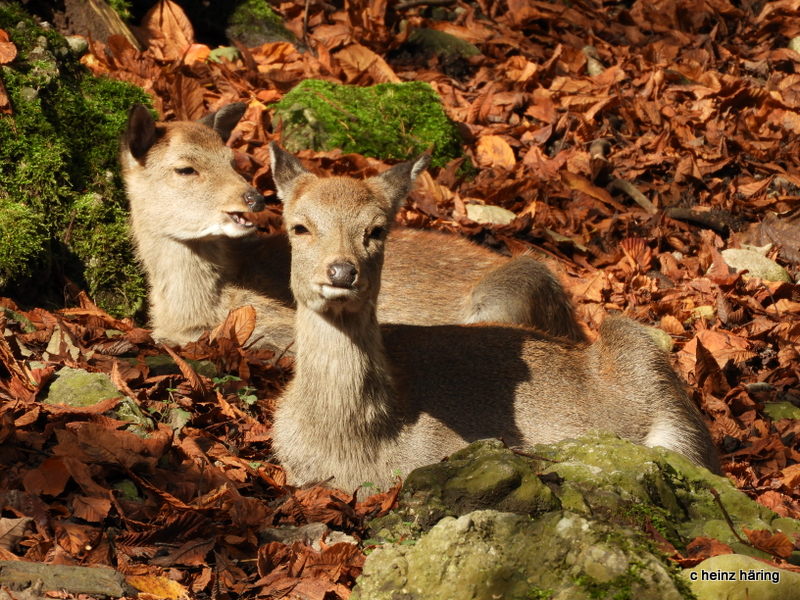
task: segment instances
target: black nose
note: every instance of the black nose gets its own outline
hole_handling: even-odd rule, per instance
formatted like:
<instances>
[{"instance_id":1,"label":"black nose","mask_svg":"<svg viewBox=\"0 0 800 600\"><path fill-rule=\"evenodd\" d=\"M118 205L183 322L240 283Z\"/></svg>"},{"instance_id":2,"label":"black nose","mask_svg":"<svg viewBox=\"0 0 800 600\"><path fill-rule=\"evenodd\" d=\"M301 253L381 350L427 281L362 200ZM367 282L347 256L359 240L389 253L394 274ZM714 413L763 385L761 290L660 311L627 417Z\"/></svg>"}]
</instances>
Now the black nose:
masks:
<instances>
[{"instance_id":1,"label":"black nose","mask_svg":"<svg viewBox=\"0 0 800 600\"><path fill-rule=\"evenodd\" d=\"M254 188L250 188L247 192L244 193L244 199L249 208L251 212L257 212L262 211L265 207L264 199L262 195Z\"/></svg>"},{"instance_id":2,"label":"black nose","mask_svg":"<svg viewBox=\"0 0 800 600\"><path fill-rule=\"evenodd\" d=\"M331 264L328 268L327 273L332 286L347 288L352 286L356 279L357 273L357 269L352 263L346 262L338 262Z\"/></svg>"}]
</instances>

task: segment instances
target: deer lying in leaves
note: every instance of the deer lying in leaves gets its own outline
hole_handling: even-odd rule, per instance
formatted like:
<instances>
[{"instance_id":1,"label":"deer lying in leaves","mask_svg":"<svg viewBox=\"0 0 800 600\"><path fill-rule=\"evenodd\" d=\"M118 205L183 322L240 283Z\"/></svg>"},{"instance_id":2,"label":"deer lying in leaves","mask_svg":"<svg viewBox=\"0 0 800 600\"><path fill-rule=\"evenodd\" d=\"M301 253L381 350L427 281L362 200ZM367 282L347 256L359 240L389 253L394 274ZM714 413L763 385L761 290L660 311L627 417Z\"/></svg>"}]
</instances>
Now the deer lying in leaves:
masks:
<instances>
[{"instance_id":1,"label":"deer lying in leaves","mask_svg":"<svg viewBox=\"0 0 800 600\"><path fill-rule=\"evenodd\" d=\"M132 108L121 146L122 171L131 207L132 232L138 256L148 275L151 321L155 338L178 345L194 340L223 321L230 310L246 305L254 306L258 323L247 345L286 347L293 338L294 309L289 286L289 246L285 235L258 236L246 213L264 209L263 197L232 168L232 151L224 144L246 108L243 103L228 105L197 122L156 123L143 105ZM555 276L541 263L527 256L508 259L456 236L399 228L386 241L390 249L377 308L380 321L425 324L490 321L526 324L577 341L585 340L568 297ZM296 177L307 173L296 159L284 153L283 163Z\"/></svg>"},{"instance_id":2,"label":"deer lying in leaves","mask_svg":"<svg viewBox=\"0 0 800 600\"><path fill-rule=\"evenodd\" d=\"M673 449L698 464L718 471L715 449L699 414L665 356L642 326L624 317L607 318L594 345L570 344L521 327L478 324L424 327L408 325L379 326L375 305L379 296L384 249L388 261L393 251L386 234L415 177L426 166L425 158L395 166L383 174L363 181L349 178L320 178L300 170L273 144L272 167L291 245L291 288L297 303L295 376L280 400L274 417L273 446L292 483L301 484L332 479L334 486L350 491L365 482L388 487L395 473L406 474L415 467L435 462L476 439L498 436L514 447L575 437L591 429L609 430L637 443Z\"/></svg>"}]
</instances>

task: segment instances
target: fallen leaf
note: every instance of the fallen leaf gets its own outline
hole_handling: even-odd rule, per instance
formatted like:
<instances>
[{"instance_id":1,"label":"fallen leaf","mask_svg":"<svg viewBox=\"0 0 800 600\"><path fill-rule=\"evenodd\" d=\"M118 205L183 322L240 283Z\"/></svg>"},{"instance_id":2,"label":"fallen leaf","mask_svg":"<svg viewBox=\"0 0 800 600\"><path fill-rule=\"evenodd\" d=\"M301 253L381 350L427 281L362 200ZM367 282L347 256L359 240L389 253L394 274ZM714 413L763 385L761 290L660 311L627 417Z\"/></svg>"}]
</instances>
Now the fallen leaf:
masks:
<instances>
[{"instance_id":1,"label":"fallen leaf","mask_svg":"<svg viewBox=\"0 0 800 600\"><path fill-rule=\"evenodd\" d=\"M0 28L0 65L12 62L17 57L17 49L15 44L11 42L7 32Z\"/></svg>"},{"instance_id":2,"label":"fallen leaf","mask_svg":"<svg viewBox=\"0 0 800 600\"><path fill-rule=\"evenodd\" d=\"M493 135L487 135L481 137L478 141L476 152L476 157L479 165L486 168L498 167L506 169L512 169L516 163L516 159L513 151L510 145L501 136Z\"/></svg>"},{"instance_id":3,"label":"fallen leaf","mask_svg":"<svg viewBox=\"0 0 800 600\"><path fill-rule=\"evenodd\" d=\"M158 599L169 600L181 600L189 597L189 590L179 583L171 580L164 576L147 575L143 576L134 575L126 577L126 582L140 592L149 594Z\"/></svg>"}]
</instances>

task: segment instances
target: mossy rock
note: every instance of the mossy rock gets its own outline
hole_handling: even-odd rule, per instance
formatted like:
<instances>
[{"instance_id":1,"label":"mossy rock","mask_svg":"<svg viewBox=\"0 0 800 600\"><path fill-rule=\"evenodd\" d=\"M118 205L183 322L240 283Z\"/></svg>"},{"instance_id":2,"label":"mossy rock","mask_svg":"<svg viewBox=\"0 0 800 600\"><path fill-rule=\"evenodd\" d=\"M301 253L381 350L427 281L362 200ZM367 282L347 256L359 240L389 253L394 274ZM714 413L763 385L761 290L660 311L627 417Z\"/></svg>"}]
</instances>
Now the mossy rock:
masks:
<instances>
[{"instance_id":1,"label":"mossy rock","mask_svg":"<svg viewBox=\"0 0 800 600\"><path fill-rule=\"evenodd\" d=\"M475 510L489 508L526 514L537 514L560 508L560 502L551 491L536 475L528 461L512 453L499 440L482 440L450 456L449 460L413 470L404 482L400 510L373 521L370 526L372 538L386 540L397 540L411 537L428 529L445 516L459 516Z\"/></svg>"},{"instance_id":2,"label":"mossy rock","mask_svg":"<svg viewBox=\"0 0 800 600\"><path fill-rule=\"evenodd\" d=\"M106 399L125 396L117 388L111 380L109 376L103 373L92 373L79 368L63 367L58 372L49 387L43 399L44 404L62 405L73 407L83 407L92 406Z\"/></svg>"},{"instance_id":3,"label":"mossy rock","mask_svg":"<svg viewBox=\"0 0 800 600\"><path fill-rule=\"evenodd\" d=\"M41 27L17 5L1 3L0 8L0 28L6 30L19 51L16 60L0 67L0 74L11 103L12 115L0 115L0 223L4 234L0 241L0 285L3 293L37 304L56 303L65 276L88 290L93 299L116 315L131 315L141 309L146 292L143 277L135 263L128 236L126 203L117 165L118 140L131 104L149 102L143 90L122 82L92 76L76 59L65 39L54 30Z\"/></svg>"},{"instance_id":4,"label":"mossy rock","mask_svg":"<svg viewBox=\"0 0 800 600\"><path fill-rule=\"evenodd\" d=\"M417 51L426 57L436 56L442 59L451 60L459 58L464 59L480 55L480 50L474 45L448 33L428 28L420 28L412 30L406 43L408 49Z\"/></svg>"},{"instance_id":5,"label":"mossy rock","mask_svg":"<svg viewBox=\"0 0 800 600\"><path fill-rule=\"evenodd\" d=\"M800 573L793 572L773 567L751 557L738 554L728 554L709 558L692 568L684 570L683 575L689 583L693 592L698 600L800 600Z\"/></svg>"},{"instance_id":6,"label":"mossy rock","mask_svg":"<svg viewBox=\"0 0 800 600\"><path fill-rule=\"evenodd\" d=\"M759 278L768 281L775 281L792 282L792 278L786 270L775 262L756 250L746 248L740 249L738 248L724 249L721 253L723 259L728 266L738 272L747 271L745 278Z\"/></svg>"},{"instance_id":7,"label":"mossy rock","mask_svg":"<svg viewBox=\"0 0 800 600\"><path fill-rule=\"evenodd\" d=\"M800 532L800 521L782 517L747 497L726 479L695 465L681 455L662 448L645 448L609 434L591 433L577 439L535 446L523 455L511 451L495 440L481 440L452 455L447 461L412 471L404 483L397 509L369 524L372 541L382 545L382 550L368 556L361 598L446 598L459 578L472 582L469 572L461 573L459 569L471 569L470 561L452 558L471 553L471 549L453 550L453 556L422 544L443 522L472 514L468 510L493 508L517 514L535 523L549 523L553 512L584 519L591 531L602 524L605 538L613 547L602 555L614 557L621 547L624 556L654 554L670 574L675 569L667 559L651 549L649 531L655 530L682 552L690 541L699 536L712 537L731 546L736 552L767 559L767 554L739 542L726 521L726 513L742 538L744 528L784 533L791 539ZM494 582L499 572L517 574L521 568L528 582L553 593L540 597L581 598L583 593L567 587L566 579L555 582L540 573L536 564L521 564L504 552L492 557L486 579ZM574 550L548 564L556 571L572 573L573 581L585 581L592 598L659 598L646 588L630 596L618 587L612 589L593 585L604 578L590 572L568 571L581 551L573 546ZM404 547L415 544L433 553L424 565L419 557L411 559ZM469 586L450 597L467 598L486 598ZM524 597L516 587L507 589L501 597ZM428 596L417 591L417 585L436 585ZM557 528L549 534L560 543L566 544ZM383 595L386 590L404 590L410 595ZM427 572L443 574L442 581L432 580ZM371 567L372 560L386 563L380 567ZM539 555L546 563L549 549ZM390 556L389 561L372 556ZM679 585L674 592L684 594Z\"/></svg>"},{"instance_id":8,"label":"mossy rock","mask_svg":"<svg viewBox=\"0 0 800 600\"><path fill-rule=\"evenodd\" d=\"M280 42L289 42L297 45L297 38L284 25L281 16L276 13L266 0L246 0L237 5L229 18L227 27L225 31L228 38L232 41L236 41L250 47L260 46L265 43Z\"/></svg>"},{"instance_id":9,"label":"mossy rock","mask_svg":"<svg viewBox=\"0 0 800 600\"><path fill-rule=\"evenodd\" d=\"M795 419L800 420L800 408L790 402L784 401L778 402L769 402L765 403L763 411L766 414L773 420L790 419Z\"/></svg>"},{"instance_id":10,"label":"mossy rock","mask_svg":"<svg viewBox=\"0 0 800 600\"><path fill-rule=\"evenodd\" d=\"M455 598L473 600L550 598L564 600L600 599L675 600L691 597L686 584L672 567L665 564L642 535L632 529L617 527L568 511L552 511L534 519L527 516L497 511L475 511L456 518L447 516L414 544L384 546L373 551L368 557L351 598L355 600L450 600Z\"/></svg>"},{"instance_id":11,"label":"mossy rock","mask_svg":"<svg viewBox=\"0 0 800 600\"><path fill-rule=\"evenodd\" d=\"M385 83L368 87L348 86L320 80L309 79L302 82L289 92L275 107L275 119L282 123L282 142L290 153L305 149L320 151L339 149L347 153L355 153L382 159L407 160L432 147L432 165L440 166L462 154L458 129L445 113L440 99L429 84L423 82Z\"/></svg>"},{"instance_id":12,"label":"mossy rock","mask_svg":"<svg viewBox=\"0 0 800 600\"><path fill-rule=\"evenodd\" d=\"M139 406L116 387L109 376L103 373L94 373L70 367L62 367L58 372L44 394L43 401L46 404L74 407L89 407L109 398L119 398L120 400L116 407L107 414L112 417L125 422L129 424L127 430L143 437L154 428L153 420L143 412Z\"/></svg>"}]
</instances>

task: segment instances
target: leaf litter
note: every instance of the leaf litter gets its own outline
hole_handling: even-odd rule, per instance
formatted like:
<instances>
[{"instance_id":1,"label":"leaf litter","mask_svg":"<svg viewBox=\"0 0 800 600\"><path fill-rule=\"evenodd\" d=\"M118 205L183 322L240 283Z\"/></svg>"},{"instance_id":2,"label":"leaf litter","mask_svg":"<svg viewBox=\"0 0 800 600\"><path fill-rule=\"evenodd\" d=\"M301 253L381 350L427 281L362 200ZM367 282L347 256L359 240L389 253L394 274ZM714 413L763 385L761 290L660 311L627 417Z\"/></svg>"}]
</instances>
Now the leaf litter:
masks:
<instances>
[{"instance_id":1,"label":"leaf litter","mask_svg":"<svg viewBox=\"0 0 800 600\"><path fill-rule=\"evenodd\" d=\"M120 36L92 42L82 62L95 73L142 85L166 119L195 119L227 102L246 101L247 113L231 139L238 168L265 194L273 193L266 142L280 139L270 106L301 80L311 77L361 85L392 81L426 80L438 92L450 117L463 124L468 158L481 168L471 180L458 175L461 159L423 177L399 219L403 224L462 234L505 253L533 252L558 270L576 300L580 317L593 332L607 312L621 311L670 333L678 372L687 380L722 454L724 471L740 490L781 515L800 519L800 420L768 416L766 406L779 402L800 406L800 289L793 283L763 281L727 268L721 250L749 245L763 248L798 280L800 194L800 57L787 43L800 32L796 3L781 0L760 5L666 0L607 5L581 0L566 5L516 0L451 3L448 20L436 20L422 2L387 10L387 3L358 0L341 5L280 3L287 25L310 49L303 52L285 41L238 49L239 57L230 60L194 39L192 27L178 3L160 0L137 29L145 50L141 53ZM0 558L68 565L106 565L124 574L142 597L347 598L365 558L360 546L366 519L391 509L400 487L364 499L320 486L300 490L287 485L281 467L269 461L269 425L275 401L290 375L291 359L241 347L254 326L251 310L238 310L209 335L178 350L155 344L147 331L130 320L111 318L81 293L74 308L21 310L11 298L0 301L0 459L6 467L0 477ZM68 408L42 404L42 395L62 365L109 374L121 394L91 407ZM481 54L459 62L401 52L411 28L436 28L477 46ZM377 172L382 162L361 155L306 151L300 157L320 173L363 175ZM773 557L774 564L798 570L785 560L800 544L782 534L745 530L736 535ZM716 540L698 537L672 558L684 567L732 549ZM115 411L126 396L153 422L150 436L142 438ZM274 541L270 531L322 522L327 533L316 540ZM517 217L503 224L470 219L466 207L476 203L509 211ZM262 232L280 227L280 208L275 202L257 216ZM0 63L16 53L0 30ZM152 360L168 356L175 369L158 370ZM204 374L197 365L212 365L215 376ZM0 111L9 109L0 87Z\"/></svg>"}]
</instances>

